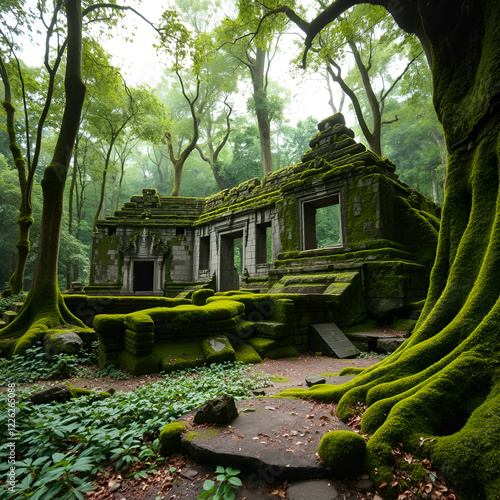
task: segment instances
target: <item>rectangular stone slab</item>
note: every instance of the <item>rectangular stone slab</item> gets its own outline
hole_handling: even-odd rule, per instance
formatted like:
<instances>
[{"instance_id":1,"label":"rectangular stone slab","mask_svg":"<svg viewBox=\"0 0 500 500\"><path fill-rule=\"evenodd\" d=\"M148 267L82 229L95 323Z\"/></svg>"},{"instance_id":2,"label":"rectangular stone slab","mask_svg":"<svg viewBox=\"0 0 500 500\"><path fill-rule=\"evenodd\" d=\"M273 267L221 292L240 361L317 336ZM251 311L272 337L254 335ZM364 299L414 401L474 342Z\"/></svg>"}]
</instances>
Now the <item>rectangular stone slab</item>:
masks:
<instances>
[{"instance_id":1,"label":"rectangular stone slab","mask_svg":"<svg viewBox=\"0 0 500 500\"><path fill-rule=\"evenodd\" d=\"M360 352L345 335L335 323L313 324L310 331L310 341L311 349L317 352L322 352L324 355L336 357L342 359L355 357L360 354Z\"/></svg>"}]
</instances>

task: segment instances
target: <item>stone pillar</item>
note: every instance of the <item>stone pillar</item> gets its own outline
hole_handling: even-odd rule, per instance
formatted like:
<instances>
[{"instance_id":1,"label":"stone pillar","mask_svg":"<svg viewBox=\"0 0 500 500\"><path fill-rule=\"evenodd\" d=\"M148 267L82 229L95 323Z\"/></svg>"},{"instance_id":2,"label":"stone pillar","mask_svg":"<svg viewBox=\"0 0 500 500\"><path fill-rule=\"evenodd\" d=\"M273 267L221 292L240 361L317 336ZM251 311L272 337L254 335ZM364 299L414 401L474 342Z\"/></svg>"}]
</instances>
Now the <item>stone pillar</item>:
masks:
<instances>
[{"instance_id":1,"label":"stone pillar","mask_svg":"<svg viewBox=\"0 0 500 500\"><path fill-rule=\"evenodd\" d=\"M130 282L131 276L131 260L130 256L126 255L125 254L122 269L123 282L122 287L122 293L127 293L132 292L132 287Z\"/></svg>"},{"instance_id":2,"label":"stone pillar","mask_svg":"<svg viewBox=\"0 0 500 500\"><path fill-rule=\"evenodd\" d=\"M156 260L155 266L154 287L155 293L159 294L163 294L164 281L163 262L163 256L158 256Z\"/></svg>"}]
</instances>

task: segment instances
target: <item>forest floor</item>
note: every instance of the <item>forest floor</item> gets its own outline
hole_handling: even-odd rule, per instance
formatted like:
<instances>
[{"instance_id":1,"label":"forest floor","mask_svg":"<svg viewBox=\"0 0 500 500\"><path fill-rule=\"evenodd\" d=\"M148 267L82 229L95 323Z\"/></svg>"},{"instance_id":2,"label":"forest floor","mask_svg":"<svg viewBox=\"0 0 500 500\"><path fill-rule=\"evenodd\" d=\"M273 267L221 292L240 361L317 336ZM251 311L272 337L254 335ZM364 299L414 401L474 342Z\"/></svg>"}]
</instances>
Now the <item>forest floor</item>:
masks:
<instances>
[{"instance_id":1,"label":"forest floor","mask_svg":"<svg viewBox=\"0 0 500 500\"><path fill-rule=\"evenodd\" d=\"M94 482L95 490L86 494L85 498L91 500L179 500L196 500L203 489L203 484L206 479L214 479L214 470L218 464L204 465L196 463L184 456L174 455L159 467L156 475L151 475L146 478L137 480L125 478L114 470L111 464L98 474ZM380 360L376 358L341 360L315 355L311 353L305 353L296 359L265 360L262 364L254 366L249 370L267 375L271 378L280 376L280 381L273 381L272 385L264 388L266 396L271 396L289 388L300 387L307 388L305 378L312 375L336 374L347 366L368 367ZM289 483L285 481L278 484L272 476L255 478L243 472L239 475L244 485L240 488L237 498L251 500L287 499ZM128 380L96 379L71 379L73 385L90 389L98 387L104 390L111 386L117 390L128 391L138 387L161 379L158 375L132 377ZM365 492L361 493L354 489L359 482L366 482L369 476L361 476L349 482L330 481L342 498L356 498L373 499L375 494ZM174 467L176 472L172 473Z\"/></svg>"},{"instance_id":2,"label":"forest floor","mask_svg":"<svg viewBox=\"0 0 500 500\"><path fill-rule=\"evenodd\" d=\"M215 469L219 464L199 464L185 456L173 455L156 467L157 472L144 478L134 479L134 464L125 476L121 472L114 469L113 463L103 464L103 468L93 479L93 490L85 494L85 500L196 500L203 489L204 482L208 479L215 481ZM323 499L366 499L382 500L374 492L367 474L344 481L331 480L307 481L305 497L293 493L288 481L278 481L269 474L264 474L258 477L254 474L243 471L239 475L243 482L243 486L239 488L237 498L251 500L294 499L308 498ZM265 359L263 363L249 367L250 372L259 372L274 380L271 385L263 388L266 396L273 396L286 389L301 387L307 390L306 377L313 375L324 377L328 383L341 383L337 375L344 367L369 367L380 360L375 357L360 359L340 360L304 352L299 358L273 360ZM82 373L65 380L42 382L46 386L69 382L73 385L81 388L107 390L112 387L118 391L131 391L144 385L160 381L163 377L156 375L134 376L124 379L113 377L94 377L94 370L86 368ZM441 480L435 484L425 485L431 489L421 498L433 498L456 499L453 494ZM324 404L311 402L311 411L323 409ZM359 430L359 422L354 421L349 423L354 430ZM417 498L412 496L401 496L398 498ZM292 483L292 487L299 486L298 482ZM325 497L324 488L329 491Z\"/></svg>"}]
</instances>

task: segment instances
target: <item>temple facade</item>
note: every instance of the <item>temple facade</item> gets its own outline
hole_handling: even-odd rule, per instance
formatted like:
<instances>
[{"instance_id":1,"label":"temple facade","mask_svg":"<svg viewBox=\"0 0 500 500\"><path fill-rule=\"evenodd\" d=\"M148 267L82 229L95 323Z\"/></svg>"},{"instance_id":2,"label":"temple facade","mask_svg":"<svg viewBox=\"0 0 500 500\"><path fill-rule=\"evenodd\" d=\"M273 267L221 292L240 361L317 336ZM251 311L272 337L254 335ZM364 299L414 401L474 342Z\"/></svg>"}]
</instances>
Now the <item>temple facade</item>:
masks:
<instances>
[{"instance_id":1,"label":"temple facade","mask_svg":"<svg viewBox=\"0 0 500 500\"><path fill-rule=\"evenodd\" d=\"M269 174L263 180L253 179L207 198L162 197L153 189L144 189L141 196L135 196L113 215L97 222L98 231L93 237L90 282L85 290L88 295L146 295L187 296L196 289L210 287L219 292L234 290L274 293L335 294L356 302L354 316L387 314L426 296L429 272L434 259L439 223L439 207L399 180L391 162L376 155L354 140L354 133L346 127L342 115L335 115L318 124L319 132L311 139L310 147L300 163Z\"/></svg>"}]
</instances>

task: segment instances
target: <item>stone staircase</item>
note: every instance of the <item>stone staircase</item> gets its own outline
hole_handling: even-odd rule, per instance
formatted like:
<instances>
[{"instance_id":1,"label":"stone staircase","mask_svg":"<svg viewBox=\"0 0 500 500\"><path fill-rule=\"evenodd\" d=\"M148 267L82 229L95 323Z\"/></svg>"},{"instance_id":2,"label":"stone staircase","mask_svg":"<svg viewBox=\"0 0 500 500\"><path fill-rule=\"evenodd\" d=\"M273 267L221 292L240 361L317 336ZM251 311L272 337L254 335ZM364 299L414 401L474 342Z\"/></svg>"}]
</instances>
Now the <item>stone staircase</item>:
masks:
<instances>
[{"instance_id":1,"label":"stone staircase","mask_svg":"<svg viewBox=\"0 0 500 500\"><path fill-rule=\"evenodd\" d=\"M9 324L13 321L17 314L21 309L24 304L24 302L16 302L12 304L11 309L4 312L0 321L0 328L3 328Z\"/></svg>"}]
</instances>

